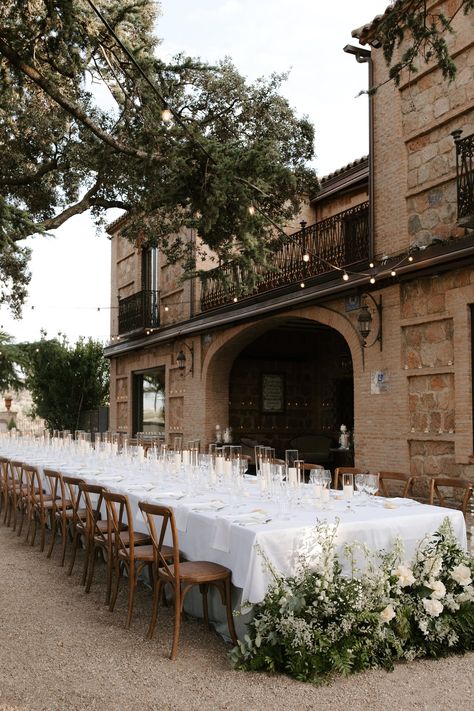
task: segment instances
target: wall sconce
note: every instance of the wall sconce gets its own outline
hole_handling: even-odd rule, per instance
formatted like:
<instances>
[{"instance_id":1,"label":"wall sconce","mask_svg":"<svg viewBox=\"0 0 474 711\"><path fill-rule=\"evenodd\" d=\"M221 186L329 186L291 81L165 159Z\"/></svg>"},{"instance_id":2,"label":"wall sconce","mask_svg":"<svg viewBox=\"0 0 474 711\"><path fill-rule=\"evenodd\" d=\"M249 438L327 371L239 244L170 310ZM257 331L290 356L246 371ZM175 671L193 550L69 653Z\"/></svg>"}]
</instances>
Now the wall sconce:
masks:
<instances>
[{"instance_id":1,"label":"wall sconce","mask_svg":"<svg viewBox=\"0 0 474 711\"><path fill-rule=\"evenodd\" d=\"M379 296L379 300L378 303L370 293L366 293L361 295L361 302L360 311L357 320L359 333L363 347L369 347L375 344L376 341L379 341L380 351L382 351L383 343L382 316L382 295ZM371 300L374 306L378 317L377 332L371 343L366 342L372 331L373 321L373 317L367 302L368 297Z\"/></svg>"},{"instance_id":2,"label":"wall sconce","mask_svg":"<svg viewBox=\"0 0 474 711\"><path fill-rule=\"evenodd\" d=\"M176 357L176 364L178 367L182 376L185 376L189 374L193 375L194 369L194 347L192 342L189 346L185 341L181 344L189 351L190 355L190 364L189 369L186 373L186 368L187 360L186 355L182 347L180 349Z\"/></svg>"}]
</instances>

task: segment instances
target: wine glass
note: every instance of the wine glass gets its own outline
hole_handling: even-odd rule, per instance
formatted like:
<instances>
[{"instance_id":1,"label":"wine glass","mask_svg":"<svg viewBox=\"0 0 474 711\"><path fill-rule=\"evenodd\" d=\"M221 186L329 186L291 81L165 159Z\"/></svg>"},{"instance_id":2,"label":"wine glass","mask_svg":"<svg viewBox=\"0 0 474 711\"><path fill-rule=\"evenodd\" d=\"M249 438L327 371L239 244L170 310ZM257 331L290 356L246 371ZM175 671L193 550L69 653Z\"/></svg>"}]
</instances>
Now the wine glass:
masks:
<instances>
[{"instance_id":1,"label":"wine glass","mask_svg":"<svg viewBox=\"0 0 474 711\"><path fill-rule=\"evenodd\" d=\"M378 473L376 474L366 474L366 481L365 488L368 494L374 496L377 492L379 488L379 477Z\"/></svg>"},{"instance_id":2,"label":"wine glass","mask_svg":"<svg viewBox=\"0 0 474 711\"><path fill-rule=\"evenodd\" d=\"M367 473L357 473L354 478L354 482L356 490L361 494L360 506L365 506L367 503L367 497L368 495L366 489L366 481Z\"/></svg>"},{"instance_id":3,"label":"wine glass","mask_svg":"<svg viewBox=\"0 0 474 711\"><path fill-rule=\"evenodd\" d=\"M343 498L347 501L346 511L354 511L351 505L352 500L354 491L354 482L352 473L342 473L343 494Z\"/></svg>"}]
</instances>

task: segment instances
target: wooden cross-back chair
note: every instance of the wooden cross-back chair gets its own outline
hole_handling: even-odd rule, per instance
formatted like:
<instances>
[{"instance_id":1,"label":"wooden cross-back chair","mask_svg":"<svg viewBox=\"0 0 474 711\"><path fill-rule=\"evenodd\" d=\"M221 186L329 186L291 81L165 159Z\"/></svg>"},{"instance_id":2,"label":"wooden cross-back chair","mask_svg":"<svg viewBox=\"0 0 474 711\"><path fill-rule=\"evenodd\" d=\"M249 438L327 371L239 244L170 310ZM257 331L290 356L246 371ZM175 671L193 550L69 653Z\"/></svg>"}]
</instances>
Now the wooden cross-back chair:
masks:
<instances>
[{"instance_id":1,"label":"wooden cross-back chair","mask_svg":"<svg viewBox=\"0 0 474 711\"><path fill-rule=\"evenodd\" d=\"M37 529L39 524L41 534L40 539L40 551L43 552L45 545L46 525L49 518L52 527L52 515L55 505L52 495L44 493L42 480L37 468L33 466L24 464L23 469L26 475L27 482L28 500L27 508L28 516L28 525L26 537L28 541L32 525L33 529L30 545L33 546L35 542Z\"/></svg>"},{"instance_id":2,"label":"wooden cross-back chair","mask_svg":"<svg viewBox=\"0 0 474 711\"><path fill-rule=\"evenodd\" d=\"M51 497L51 510L50 514L51 524L51 533L49 549L46 557L50 558L56 541L57 533L59 528L61 532L62 542L60 566L64 566L65 557L66 553L67 537L69 530L69 525L72 518L72 501L66 497L66 490L62 475L60 472L44 469L44 475L48 481Z\"/></svg>"},{"instance_id":3,"label":"wooden cross-back chair","mask_svg":"<svg viewBox=\"0 0 474 711\"><path fill-rule=\"evenodd\" d=\"M464 492L459 500L454 501L454 507L462 511L466 519L468 504L473 492L474 484L467 480L450 477L435 477L431 479L430 486L429 503L434 504L435 496L440 506L453 507L449 505L452 503L452 499L448 502L446 495L439 489L449 488L460 493Z\"/></svg>"},{"instance_id":4,"label":"wooden cross-back chair","mask_svg":"<svg viewBox=\"0 0 474 711\"><path fill-rule=\"evenodd\" d=\"M101 520L101 512L104 501L104 495L106 488L100 485L85 483L81 483L78 488L82 493L87 512L86 523L86 555L85 568L87 572L85 580L85 592L89 594L91 587L95 568L96 560L100 553L104 555L107 567L107 575L106 604L110 603L112 576L112 542L108 535L108 528L107 521Z\"/></svg>"},{"instance_id":5,"label":"wooden cross-back chair","mask_svg":"<svg viewBox=\"0 0 474 711\"><path fill-rule=\"evenodd\" d=\"M387 482L399 482L403 484L403 488L400 495L403 499L413 495L414 476L401 472L381 471L379 473L379 495L386 497L391 496L387 487Z\"/></svg>"},{"instance_id":6,"label":"wooden cross-back chair","mask_svg":"<svg viewBox=\"0 0 474 711\"><path fill-rule=\"evenodd\" d=\"M2 517L5 524L5 517L7 505L7 493L8 475L9 459L5 457L0 457L0 514L3 513L3 516L0 515L0 521Z\"/></svg>"},{"instance_id":7,"label":"wooden cross-back chair","mask_svg":"<svg viewBox=\"0 0 474 711\"><path fill-rule=\"evenodd\" d=\"M63 476L64 485L67 489L68 493L68 497L72 504L70 526L72 537L72 550L71 559L67 575L71 575L74 567L77 550L82 539L85 550L85 557L83 570L82 583L84 585L86 581L87 570L88 552L87 510L83 503L84 497L80 487L85 481L77 477L67 476Z\"/></svg>"},{"instance_id":8,"label":"wooden cross-back chair","mask_svg":"<svg viewBox=\"0 0 474 711\"><path fill-rule=\"evenodd\" d=\"M107 514L107 531L108 539L112 541L113 575L113 583L109 606L110 612L114 609L118 593L120 581L123 571L126 570L128 577L128 610L126 628L130 627L133 612L134 598L139 576L143 569L148 566L151 583L153 579L154 551L149 534L134 531L132 514L128 497L123 494L105 491L104 496Z\"/></svg>"},{"instance_id":9,"label":"wooden cross-back chair","mask_svg":"<svg viewBox=\"0 0 474 711\"><path fill-rule=\"evenodd\" d=\"M21 535L24 520L26 516L28 507L28 492L26 476L23 467L23 463L19 461L5 459L3 477L4 475L4 499L5 503L4 522L9 526L13 524L13 529L15 532L17 526L18 518L21 515L18 535Z\"/></svg>"},{"instance_id":10,"label":"wooden cross-back chair","mask_svg":"<svg viewBox=\"0 0 474 711\"><path fill-rule=\"evenodd\" d=\"M170 658L174 660L177 654L180 631L181 616L186 595L193 586L198 585L203 598L203 611L205 623L209 625L207 597L209 585L217 587L226 610L229 632L233 642L237 643L231 604L231 570L221 565L206 561L180 561L180 555L178 535L174 514L171 508L139 501L139 508L146 517L155 552L155 572L152 616L147 635L148 639L152 637L156 625L159 603L164 585L168 584L172 587L174 598L174 632ZM172 545L172 553L171 560L168 554L169 548L163 546L168 527L171 533Z\"/></svg>"}]
</instances>

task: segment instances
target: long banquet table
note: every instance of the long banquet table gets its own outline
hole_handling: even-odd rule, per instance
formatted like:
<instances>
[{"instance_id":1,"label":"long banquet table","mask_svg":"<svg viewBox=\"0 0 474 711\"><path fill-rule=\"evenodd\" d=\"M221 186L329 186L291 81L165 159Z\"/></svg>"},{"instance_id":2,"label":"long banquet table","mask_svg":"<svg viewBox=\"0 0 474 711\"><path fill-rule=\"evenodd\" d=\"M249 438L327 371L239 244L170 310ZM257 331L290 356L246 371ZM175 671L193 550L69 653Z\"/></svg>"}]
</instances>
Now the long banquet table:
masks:
<instances>
[{"instance_id":1,"label":"long banquet table","mask_svg":"<svg viewBox=\"0 0 474 711\"><path fill-rule=\"evenodd\" d=\"M134 514L134 524L137 530L146 531L146 526L137 506L140 500L166 504L174 508L183 556L190 560L207 560L223 564L231 569L233 585L241 591L240 599L251 604L259 603L264 597L272 578L271 570L263 563L261 551L276 570L287 576L293 574L301 551L312 543L317 520L337 526L335 543L341 553L345 544L355 541L365 544L372 550L389 549L398 537L404 543L406 560L410 559L419 541L436 530L447 516L450 520L455 534L462 546L467 548L466 527L462 512L424 504L408 499L371 498L367 505L361 505L362 497L355 497L349 512L340 492L331 491L329 504L324 508L314 500L311 485L304 485L296 503L286 513L282 513L282 506L262 492L255 477L244 477L237 490L215 485L211 489L207 479L191 477L185 469L164 471L163 465L156 461L128 461L123 457L103 457L38 447L22 448L21 441L1 440L0 454L37 466L40 470L52 468L94 483L102 484L111 490L128 494Z\"/></svg>"}]
</instances>

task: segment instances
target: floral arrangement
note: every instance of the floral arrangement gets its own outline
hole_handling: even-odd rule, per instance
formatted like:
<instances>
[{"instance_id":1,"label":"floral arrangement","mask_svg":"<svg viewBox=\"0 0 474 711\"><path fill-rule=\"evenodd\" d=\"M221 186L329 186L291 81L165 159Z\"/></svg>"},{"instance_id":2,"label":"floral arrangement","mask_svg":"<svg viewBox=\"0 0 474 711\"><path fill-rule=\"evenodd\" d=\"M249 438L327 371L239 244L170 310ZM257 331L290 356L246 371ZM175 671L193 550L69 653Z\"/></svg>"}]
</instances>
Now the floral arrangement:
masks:
<instances>
[{"instance_id":1,"label":"floral arrangement","mask_svg":"<svg viewBox=\"0 0 474 711\"><path fill-rule=\"evenodd\" d=\"M420 543L411 564L404 562L403 546L398 541L391 551L373 554L357 543L346 547L344 552L351 564L351 575L344 574L333 544L338 527L318 522L311 542L299 557L296 575L288 578L282 577L263 559L273 575L273 582L262 602L256 606L245 638L231 651L231 663L238 669L283 672L300 680L322 682L335 673L348 674L379 666L391 671L395 660L411 660L421 657L438 657L474 649L474 558L461 549L453 533L450 522L447 518L434 535ZM355 563L362 557L363 565Z\"/></svg>"}]
</instances>

